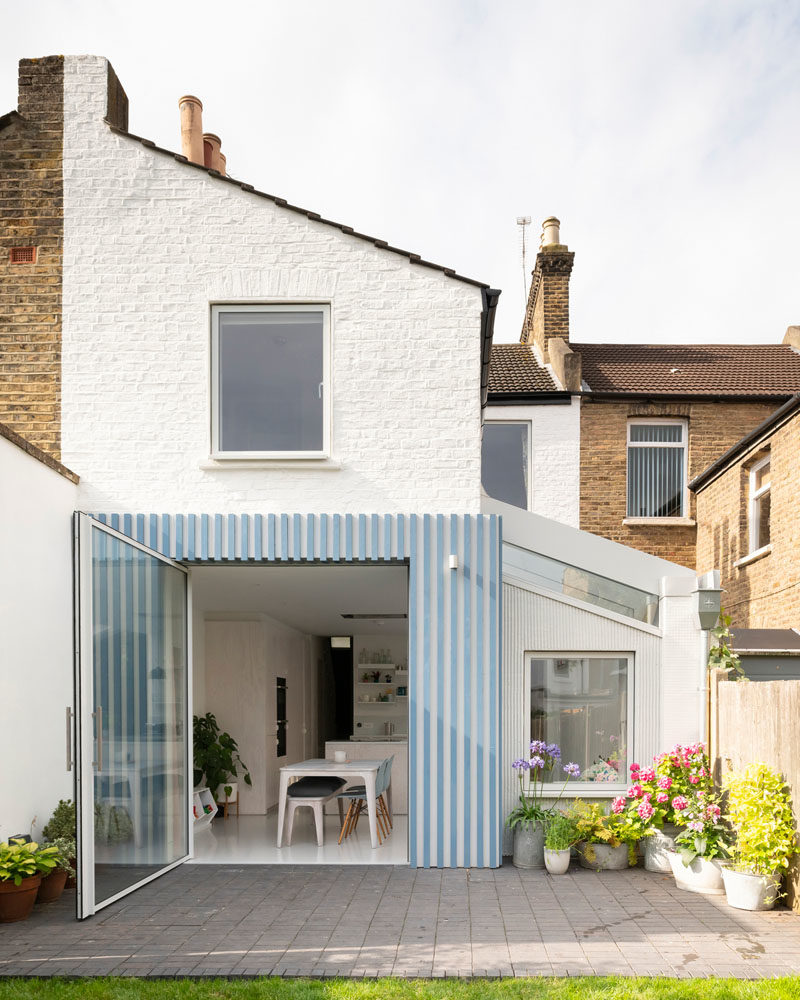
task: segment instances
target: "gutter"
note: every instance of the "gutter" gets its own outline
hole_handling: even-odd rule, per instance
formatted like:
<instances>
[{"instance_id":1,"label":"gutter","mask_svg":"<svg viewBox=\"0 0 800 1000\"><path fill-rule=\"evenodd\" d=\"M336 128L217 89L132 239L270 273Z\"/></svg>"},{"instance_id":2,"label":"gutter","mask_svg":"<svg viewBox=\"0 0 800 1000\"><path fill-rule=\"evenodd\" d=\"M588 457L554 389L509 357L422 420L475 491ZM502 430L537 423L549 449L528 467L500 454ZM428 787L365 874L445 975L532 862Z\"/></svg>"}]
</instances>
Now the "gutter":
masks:
<instances>
[{"instance_id":1,"label":"gutter","mask_svg":"<svg viewBox=\"0 0 800 1000\"><path fill-rule=\"evenodd\" d=\"M481 287L482 306L481 319L481 366L480 387L481 411L487 406L490 362L496 311L499 298L501 294L501 290L491 288Z\"/></svg>"},{"instance_id":2,"label":"gutter","mask_svg":"<svg viewBox=\"0 0 800 1000\"><path fill-rule=\"evenodd\" d=\"M767 402L778 404L791 400L790 394L775 393L771 394L743 393L686 393L636 392L608 391L595 391L588 389L579 394L585 397L600 399L639 399L657 401L665 400L678 401L691 401L696 400L718 402L742 401Z\"/></svg>"},{"instance_id":3,"label":"gutter","mask_svg":"<svg viewBox=\"0 0 800 1000\"><path fill-rule=\"evenodd\" d=\"M497 406L524 405L528 406L549 405L569 405L572 397L578 394L565 391L553 391L534 395L528 392L519 391L515 392L492 392L488 399L488 405Z\"/></svg>"},{"instance_id":4,"label":"gutter","mask_svg":"<svg viewBox=\"0 0 800 1000\"><path fill-rule=\"evenodd\" d=\"M791 398L747 435L741 439L689 483L688 487L692 492L697 493L728 469L733 460L759 443L790 420L796 411L800 410L800 393Z\"/></svg>"}]
</instances>

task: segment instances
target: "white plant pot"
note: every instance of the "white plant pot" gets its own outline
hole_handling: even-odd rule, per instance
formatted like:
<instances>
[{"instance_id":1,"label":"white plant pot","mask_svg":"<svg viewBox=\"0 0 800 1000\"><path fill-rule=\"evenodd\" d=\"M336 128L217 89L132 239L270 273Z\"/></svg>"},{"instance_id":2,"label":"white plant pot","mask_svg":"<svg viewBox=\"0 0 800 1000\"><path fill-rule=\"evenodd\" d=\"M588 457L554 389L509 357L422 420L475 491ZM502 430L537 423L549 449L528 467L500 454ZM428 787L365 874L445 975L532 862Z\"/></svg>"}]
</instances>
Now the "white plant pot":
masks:
<instances>
[{"instance_id":1,"label":"white plant pot","mask_svg":"<svg viewBox=\"0 0 800 1000\"><path fill-rule=\"evenodd\" d=\"M691 892L708 895L723 895L725 891L723 883L723 868L717 859L708 859L697 857L688 866L684 865L679 853L675 851L668 851L667 857L677 888Z\"/></svg>"},{"instance_id":2,"label":"white plant pot","mask_svg":"<svg viewBox=\"0 0 800 1000\"><path fill-rule=\"evenodd\" d=\"M752 911L769 910L773 908L780 892L781 876L777 873L767 876L763 876L735 870L730 867L725 867L721 870L728 904L735 908Z\"/></svg>"},{"instance_id":3,"label":"white plant pot","mask_svg":"<svg viewBox=\"0 0 800 1000\"><path fill-rule=\"evenodd\" d=\"M566 873L569 867L571 852L569 848L562 850L552 850L545 847L544 852L544 861L547 871L552 875L562 875Z\"/></svg>"},{"instance_id":4,"label":"white plant pot","mask_svg":"<svg viewBox=\"0 0 800 1000\"><path fill-rule=\"evenodd\" d=\"M647 871L668 873L672 871L669 852L676 850L674 838L678 835L678 827L666 823L662 828L656 828L652 834L644 839L644 866Z\"/></svg>"},{"instance_id":5,"label":"white plant pot","mask_svg":"<svg viewBox=\"0 0 800 1000\"><path fill-rule=\"evenodd\" d=\"M577 846L580 866L594 871L617 870L623 870L629 867L629 849L627 843L623 843L611 848L608 844L591 844L581 841Z\"/></svg>"},{"instance_id":6,"label":"white plant pot","mask_svg":"<svg viewBox=\"0 0 800 1000\"><path fill-rule=\"evenodd\" d=\"M517 826L514 831L513 863L516 867L526 869L540 869L545 866L544 857L544 830L541 823L534 826L526 825Z\"/></svg>"},{"instance_id":7,"label":"white plant pot","mask_svg":"<svg viewBox=\"0 0 800 1000\"><path fill-rule=\"evenodd\" d=\"M227 801L228 805L236 802L238 797L238 782L233 781L219 786L216 792L215 798L218 803L223 804ZM226 786L231 788L230 795L226 796L225 790Z\"/></svg>"}]
</instances>

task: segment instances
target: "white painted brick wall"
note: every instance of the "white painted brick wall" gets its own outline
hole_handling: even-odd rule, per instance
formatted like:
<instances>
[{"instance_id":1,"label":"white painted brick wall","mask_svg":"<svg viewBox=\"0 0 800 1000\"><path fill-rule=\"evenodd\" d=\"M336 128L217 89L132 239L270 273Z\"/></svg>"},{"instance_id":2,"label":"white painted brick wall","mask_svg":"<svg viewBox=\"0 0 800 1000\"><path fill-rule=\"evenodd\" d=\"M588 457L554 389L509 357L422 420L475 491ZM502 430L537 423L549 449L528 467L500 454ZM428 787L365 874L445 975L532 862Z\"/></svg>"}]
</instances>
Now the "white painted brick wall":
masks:
<instances>
[{"instance_id":1,"label":"white painted brick wall","mask_svg":"<svg viewBox=\"0 0 800 1000\"><path fill-rule=\"evenodd\" d=\"M63 324L62 460L81 475L81 504L87 509L142 511L419 511L478 512L480 505L480 290L275 205L111 132L104 122L107 62L97 57L68 57L65 62L65 222ZM321 300L331 301L333 340L333 457L341 469L202 469L209 456L210 302ZM268 176L251 179L269 188Z\"/></svg>"},{"instance_id":2,"label":"white painted brick wall","mask_svg":"<svg viewBox=\"0 0 800 1000\"><path fill-rule=\"evenodd\" d=\"M580 473L580 401L578 396L572 398L569 405L509 406L488 406L485 416L486 421L524 421L531 423L531 465L532 469L531 510L535 513L574 527L579 527Z\"/></svg>"}]
</instances>

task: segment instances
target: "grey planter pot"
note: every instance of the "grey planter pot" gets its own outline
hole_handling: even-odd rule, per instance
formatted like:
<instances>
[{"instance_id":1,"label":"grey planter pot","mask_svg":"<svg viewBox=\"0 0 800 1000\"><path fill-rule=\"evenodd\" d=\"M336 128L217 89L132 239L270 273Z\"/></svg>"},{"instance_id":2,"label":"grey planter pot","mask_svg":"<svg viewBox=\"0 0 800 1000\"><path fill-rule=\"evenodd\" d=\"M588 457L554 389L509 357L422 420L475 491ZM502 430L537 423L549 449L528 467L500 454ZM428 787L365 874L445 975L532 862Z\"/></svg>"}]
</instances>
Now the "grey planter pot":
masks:
<instances>
[{"instance_id":1,"label":"grey planter pot","mask_svg":"<svg viewBox=\"0 0 800 1000\"><path fill-rule=\"evenodd\" d=\"M580 866L594 871L623 870L629 868L629 852L628 845L623 843L615 847L604 844L591 844L581 841L577 846L579 861Z\"/></svg>"},{"instance_id":2,"label":"grey planter pot","mask_svg":"<svg viewBox=\"0 0 800 1000\"><path fill-rule=\"evenodd\" d=\"M693 860L690 865L685 866L678 852L668 852L667 856L671 866L677 888L686 891L707 895L724 895L725 891L723 883L723 867L717 859L710 860L698 857Z\"/></svg>"},{"instance_id":3,"label":"grey planter pot","mask_svg":"<svg viewBox=\"0 0 800 1000\"><path fill-rule=\"evenodd\" d=\"M545 866L549 874L554 875L562 875L566 873L569 867L571 854L571 850L568 848L564 850L553 850L544 848L544 858Z\"/></svg>"},{"instance_id":4,"label":"grey planter pot","mask_svg":"<svg viewBox=\"0 0 800 1000\"><path fill-rule=\"evenodd\" d=\"M680 829L672 824L665 824L662 829L657 828L653 834L644 839L644 866L647 871L669 873L673 870L670 863L669 852L675 851L675 844L674 840Z\"/></svg>"},{"instance_id":5,"label":"grey planter pot","mask_svg":"<svg viewBox=\"0 0 800 1000\"><path fill-rule=\"evenodd\" d=\"M752 911L769 910L773 908L780 894L781 882L780 874L761 876L741 871L737 871L730 867L722 867L722 876L728 904L735 908Z\"/></svg>"},{"instance_id":6,"label":"grey planter pot","mask_svg":"<svg viewBox=\"0 0 800 1000\"><path fill-rule=\"evenodd\" d=\"M513 863L516 867L524 869L541 869L545 867L544 858L544 828L540 823L535 826L524 825L516 827L514 831Z\"/></svg>"}]
</instances>

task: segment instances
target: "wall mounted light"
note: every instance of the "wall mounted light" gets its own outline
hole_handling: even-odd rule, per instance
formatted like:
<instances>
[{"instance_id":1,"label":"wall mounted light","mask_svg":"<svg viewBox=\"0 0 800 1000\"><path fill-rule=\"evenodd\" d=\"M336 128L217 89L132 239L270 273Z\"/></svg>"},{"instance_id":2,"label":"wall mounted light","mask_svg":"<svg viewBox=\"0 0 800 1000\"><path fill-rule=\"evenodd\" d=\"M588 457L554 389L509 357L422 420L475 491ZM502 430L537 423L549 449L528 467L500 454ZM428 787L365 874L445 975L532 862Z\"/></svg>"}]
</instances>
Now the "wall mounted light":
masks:
<instances>
[{"instance_id":1,"label":"wall mounted light","mask_svg":"<svg viewBox=\"0 0 800 1000\"><path fill-rule=\"evenodd\" d=\"M697 578L697 586L694 592L695 608L701 630L710 630L716 627L720 614L722 589L720 583L720 574L718 570L712 570Z\"/></svg>"},{"instance_id":2,"label":"wall mounted light","mask_svg":"<svg viewBox=\"0 0 800 1000\"><path fill-rule=\"evenodd\" d=\"M457 554L450 554L449 559L449 568L452 570L458 570L458 558Z\"/></svg>"}]
</instances>

